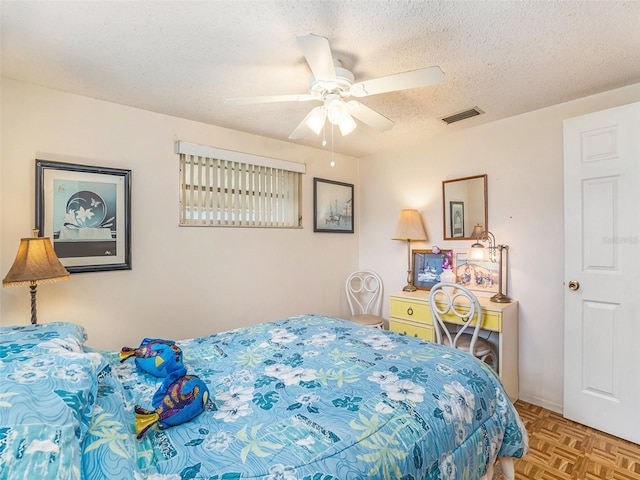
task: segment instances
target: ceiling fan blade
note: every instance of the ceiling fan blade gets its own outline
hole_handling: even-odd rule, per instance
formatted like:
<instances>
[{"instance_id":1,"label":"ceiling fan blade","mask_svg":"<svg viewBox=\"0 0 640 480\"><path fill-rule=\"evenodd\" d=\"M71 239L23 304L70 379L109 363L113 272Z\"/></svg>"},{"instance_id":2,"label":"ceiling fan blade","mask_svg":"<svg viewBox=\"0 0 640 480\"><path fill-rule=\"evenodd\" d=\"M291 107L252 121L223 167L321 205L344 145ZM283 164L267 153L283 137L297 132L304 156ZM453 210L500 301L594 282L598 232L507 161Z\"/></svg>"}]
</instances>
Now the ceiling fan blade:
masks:
<instances>
[{"instance_id":1,"label":"ceiling fan blade","mask_svg":"<svg viewBox=\"0 0 640 480\"><path fill-rule=\"evenodd\" d=\"M350 114L357 119L381 132L387 131L393 127L395 123L381 114L355 100L347 101L347 107Z\"/></svg>"},{"instance_id":2,"label":"ceiling fan blade","mask_svg":"<svg viewBox=\"0 0 640 480\"><path fill-rule=\"evenodd\" d=\"M356 83L351 86L350 91L351 95L357 97L361 97L401 90L432 85L440 83L444 75L440 67L436 66L395 74L388 76Z\"/></svg>"},{"instance_id":3,"label":"ceiling fan blade","mask_svg":"<svg viewBox=\"0 0 640 480\"><path fill-rule=\"evenodd\" d=\"M336 75L334 63L331 50L328 39L325 37L309 34L309 35L297 37L298 44L302 51L314 76L317 81L325 81L336 82Z\"/></svg>"},{"instance_id":4,"label":"ceiling fan blade","mask_svg":"<svg viewBox=\"0 0 640 480\"><path fill-rule=\"evenodd\" d=\"M313 108L294 130L289 136L288 138L293 140L301 138L308 132L310 128L307 123L309 119L315 116L322 117L322 124L324 124L324 120L326 117L326 111L324 110L324 106L320 106ZM320 121L319 117L318 119L318 123ZM319 134L320 128L317 134Z\"/></svg>"},{"instance_id":5,"label":"ceiling fan blade","mask_svg":"<svg viewBox=\"0 0 640 480\"><path fill-rule=\"evenodd\" d=\"M291 95L283 95L261 96L242 97L230 98L225 100L225 104L243 105L265 103L286 102L290 102L294 101L299 102L318 100L310 94L293 94Z\"/></svg>"}]
</instances>

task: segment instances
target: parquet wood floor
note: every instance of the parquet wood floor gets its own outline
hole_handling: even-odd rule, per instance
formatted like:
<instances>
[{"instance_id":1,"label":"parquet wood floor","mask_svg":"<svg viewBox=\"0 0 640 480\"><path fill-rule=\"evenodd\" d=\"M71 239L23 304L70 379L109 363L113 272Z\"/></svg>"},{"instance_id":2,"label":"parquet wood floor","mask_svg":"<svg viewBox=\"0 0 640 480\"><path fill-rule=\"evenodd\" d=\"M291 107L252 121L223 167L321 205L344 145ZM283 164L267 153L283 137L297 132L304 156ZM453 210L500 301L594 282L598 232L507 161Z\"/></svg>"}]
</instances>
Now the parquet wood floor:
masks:
<instances>
[{"instance_id":1,"label":"parquet wood floor","mask_svg":"<svg viewBox=\"0 0 640 480\"><path fill-rule=\"evenodd\" d=\"M530 452L523 458L515 461L516 480L594 480L599 479L626 480L640 480L640 445L629 442L563 418L560 414L519 400L515 405L525 425L529 435ZM498 479L504 479L499 474Z\"/></svg>"}]
</instances>

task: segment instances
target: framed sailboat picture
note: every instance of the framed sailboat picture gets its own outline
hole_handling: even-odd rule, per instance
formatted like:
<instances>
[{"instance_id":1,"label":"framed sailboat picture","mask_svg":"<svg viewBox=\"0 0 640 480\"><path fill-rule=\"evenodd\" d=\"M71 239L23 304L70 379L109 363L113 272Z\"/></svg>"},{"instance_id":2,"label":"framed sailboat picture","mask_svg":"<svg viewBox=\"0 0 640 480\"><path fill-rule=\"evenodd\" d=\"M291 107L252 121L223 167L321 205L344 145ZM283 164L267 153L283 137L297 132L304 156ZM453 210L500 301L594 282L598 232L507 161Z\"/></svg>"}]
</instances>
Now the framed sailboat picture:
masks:
<instances>
[{"instance_id":1,"label":"framed sailboat picture","mask_svg":"<svg viewBox=\"0 0 640 480\"><path fill-rule=\"evenodd\" d=\"M417 250L412 250L412 269L414 282L413 283L418 290L429 290L435 285L441 281L440 277L443 271L444 265L451 265L452 254L452 250L438 250L435 252L431 250Z\"/></svg>"},{"instance_id":2,"label":"framed sailboat picture","mask_svg":"<svg viewBox=\"0 0 640 480\"><path fill-rule=\"evenodd\" d=\"M346 183L318 178L314 178L314 232L345 233L354 233L354 185Z\"/></svg>"}]
</instances>

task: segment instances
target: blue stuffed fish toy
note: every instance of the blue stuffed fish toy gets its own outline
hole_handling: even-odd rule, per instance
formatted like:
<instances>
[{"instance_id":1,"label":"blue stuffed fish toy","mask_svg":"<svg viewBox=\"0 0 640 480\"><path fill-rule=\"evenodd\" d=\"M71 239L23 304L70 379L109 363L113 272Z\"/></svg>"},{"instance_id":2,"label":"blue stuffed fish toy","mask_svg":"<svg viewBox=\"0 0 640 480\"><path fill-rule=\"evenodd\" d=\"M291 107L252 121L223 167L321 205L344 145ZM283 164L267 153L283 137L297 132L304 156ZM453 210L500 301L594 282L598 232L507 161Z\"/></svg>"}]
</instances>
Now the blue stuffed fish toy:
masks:
<instances>
[{"instance_id":1,"label":"blue stuffed fish toy","mask_svg":"<svg viewBox=\"0 0 640 480\"><path fill-rule=\"evenodd\" d=\"M135 429L138 441L142 438L148 429L157 423L160 429L165 429L189 421L201 413L204 409L209 397L209 392L207 386L199 377L192 375L184 375L177 378L173 376L167 377L152 399L152 404L155 410L148 410L136 405L135 410Z\"/></svg>"},{"instance_id":2,"label":"blue stuffed fish toy","mask_svg":"<svg viewBox=\"0 0 640 480\"><path fill-rule=\"evenodd\" d=\"M180 375L186 375L186 370L183 364L182 353L181 349L172 340L155 339L145 338L137 348L125 347L122 348L119 356L120 363L131 357L135 357L136 366L140 369L148 373L157 377L166 377L171 373L176 372Z\"/></svg>"}]
</instances>

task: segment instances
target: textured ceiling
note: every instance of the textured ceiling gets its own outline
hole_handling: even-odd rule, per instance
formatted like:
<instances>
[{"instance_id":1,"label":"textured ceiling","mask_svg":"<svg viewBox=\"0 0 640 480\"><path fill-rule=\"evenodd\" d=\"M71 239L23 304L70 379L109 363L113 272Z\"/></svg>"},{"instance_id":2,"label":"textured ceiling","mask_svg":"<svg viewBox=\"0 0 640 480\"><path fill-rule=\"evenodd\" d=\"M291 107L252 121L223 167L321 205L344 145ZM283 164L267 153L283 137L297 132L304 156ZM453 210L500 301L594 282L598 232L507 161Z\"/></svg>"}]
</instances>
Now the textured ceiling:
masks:
<instances>
[{"instance_id":1,"label":"textured ceiling","mask_svg":"<svg viewBox=\"0 0 640 480\"><path fill-rule=\"evenodd\" d=\"M362 156L419 143L439 134L503 118L634 83L640 82L640 1L333 1L329 0L199 1L0 1L2 76L77 94L283 140L317 103L313 102L252 105L226 105L226 97L307 93L310 73L295 36L311 33L327 37L334 53L359 81L438 64L446 75L439 85L361 98L362 102L397 123L389 132L380 133L361 123L351 135L334 134L334 150L341 153ZM447 126L440 118L477 106L486 114ZM321 138L310 132L295 142L321 148Z\"/></svg>"}]
</instances>

